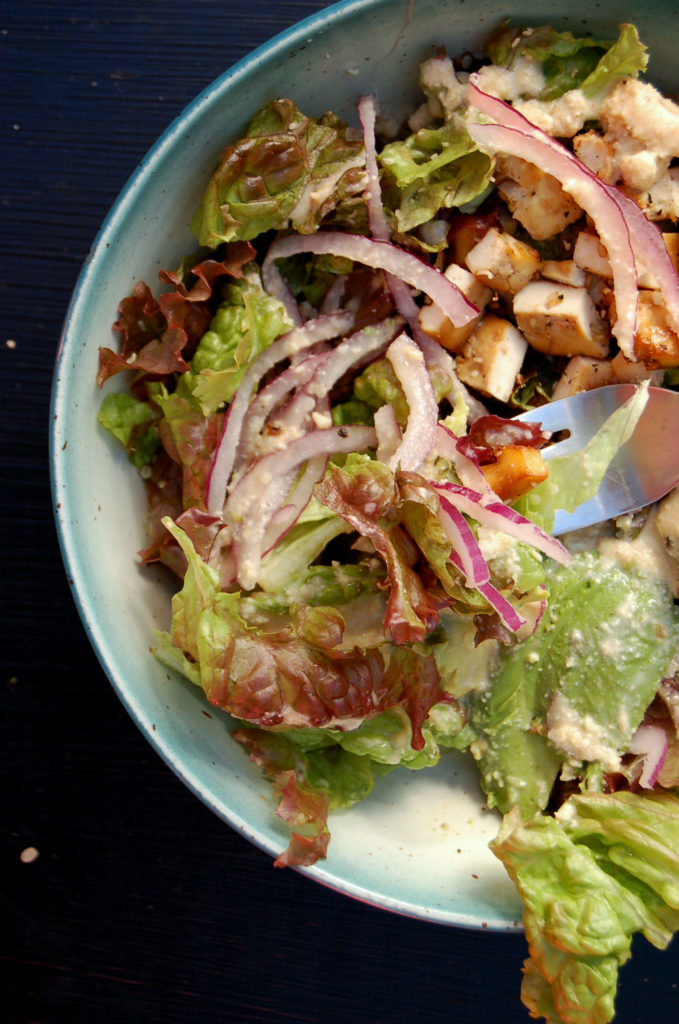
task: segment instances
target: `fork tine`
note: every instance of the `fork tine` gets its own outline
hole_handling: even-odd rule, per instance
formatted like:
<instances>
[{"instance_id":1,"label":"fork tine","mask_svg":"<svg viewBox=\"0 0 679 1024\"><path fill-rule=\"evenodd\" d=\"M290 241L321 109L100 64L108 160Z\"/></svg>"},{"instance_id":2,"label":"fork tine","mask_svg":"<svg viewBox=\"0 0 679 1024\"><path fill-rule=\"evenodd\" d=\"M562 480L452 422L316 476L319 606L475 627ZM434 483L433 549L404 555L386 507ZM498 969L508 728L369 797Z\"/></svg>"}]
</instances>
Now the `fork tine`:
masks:
<instances>
[{"instance_id":1,"label":"fork tine","mask_svg":"<svg viewBox=\"0 0 679 1024\"><path fill-rule=\"evenodd\" d=\"M597 389L597 402L593 404L591 392L585 391L522 413L515 419L525 422L540 423L543 429L553 434L568 430L569 436L541 450L545 462L557 456L565 455L582 449L613 412L633 395L635 388L634 384L617 384Z\"/></svg>"}]
</instances>

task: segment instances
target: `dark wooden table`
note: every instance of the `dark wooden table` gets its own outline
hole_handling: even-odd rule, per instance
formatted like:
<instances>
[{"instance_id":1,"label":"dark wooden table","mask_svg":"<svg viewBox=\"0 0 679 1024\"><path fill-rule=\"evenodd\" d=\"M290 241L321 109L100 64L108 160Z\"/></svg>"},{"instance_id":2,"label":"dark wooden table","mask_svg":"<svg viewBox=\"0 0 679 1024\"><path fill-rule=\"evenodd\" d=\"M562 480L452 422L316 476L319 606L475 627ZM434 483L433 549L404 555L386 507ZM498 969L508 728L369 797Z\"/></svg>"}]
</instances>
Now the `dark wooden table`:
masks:
<instances>
[{"instance_id":1,"label":"dark wooden table","mask_svg":"<svg viewBox=\"0 0 679 1024\"><path fill-rule=\"evenodd\" d=\"M132 1022L262 1022L416 1024L437 1020L458 1024L518 1024L527 1020L518 998L523 937L464 931L401 918L344 898L289 870L275 871L269 858L230 830L189 793L155 754L125 714L85 638L61 563L51 512L47 451L48 407L53 363L68 298L100 222L138 161L169 122L201 89L250 49L327 4L310 0L194 0L189 5L168 0L5 0L0 7L1 223L0 451L2 464L2 797L2 950L5 979L0 988L0 1020L26 1024ZM639 940L633 962L622 972L618 1024L679 1020L679 945L661 955ZM26 849L39 852L28 864Z\"/></svg>"}]
</instances>

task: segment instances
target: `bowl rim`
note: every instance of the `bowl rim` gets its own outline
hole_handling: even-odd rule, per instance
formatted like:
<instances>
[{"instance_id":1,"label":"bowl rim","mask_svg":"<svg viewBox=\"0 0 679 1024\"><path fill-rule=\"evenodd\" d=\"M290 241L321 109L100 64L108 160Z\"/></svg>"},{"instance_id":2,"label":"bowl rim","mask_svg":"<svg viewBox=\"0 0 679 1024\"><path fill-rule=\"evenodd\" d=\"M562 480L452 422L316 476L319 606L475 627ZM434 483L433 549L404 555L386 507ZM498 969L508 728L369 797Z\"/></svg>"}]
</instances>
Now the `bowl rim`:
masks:
<instances>
[{"instance_id":1,"label":"bowl rim","mask_svg":"<svg viewBox=\"0 0 679 1024\"><path fill-rule=\"evenodd\" d=\"M204 117L212 105L218 103L224 92L238 87L240 81L252 75L263 62L267 63L305 42L310 33L318 33L365 10L375 11L389 4L392 0L344 0L322 9L286 28L241 58L199 92L170 122L137 165L112 203L90 247L73 289L66 311L55 360L50 403L49 441L49 462L51 497L60 551L77 610L91 646L114 691L143 736L188 789L222 820L260 849L273 856L280 851L266 835L243 816L229 807L228 817L216 798L174 752L161 731L151 731L149 717L133 688L120 678L107 655L109 647L96 617L87 606L85 585L78 585L88 575L77 541L74 518L65 513L64 461L60 458L63 441L60 426L65 400L64 368L75 340L75 331L109 241L124 222L146 177L159 166L178 137L198 118ZM433 907L425 911L415 902L377 893L359 882L336 877L321 861L311 868L295 868L301 873L332 890L378 908L416 919L473 930L487 930L503 932L523 930L520 920L510 921L498 911L497 919L488 913L478 917L453 908Z\"/></svg>"}]
</instances>

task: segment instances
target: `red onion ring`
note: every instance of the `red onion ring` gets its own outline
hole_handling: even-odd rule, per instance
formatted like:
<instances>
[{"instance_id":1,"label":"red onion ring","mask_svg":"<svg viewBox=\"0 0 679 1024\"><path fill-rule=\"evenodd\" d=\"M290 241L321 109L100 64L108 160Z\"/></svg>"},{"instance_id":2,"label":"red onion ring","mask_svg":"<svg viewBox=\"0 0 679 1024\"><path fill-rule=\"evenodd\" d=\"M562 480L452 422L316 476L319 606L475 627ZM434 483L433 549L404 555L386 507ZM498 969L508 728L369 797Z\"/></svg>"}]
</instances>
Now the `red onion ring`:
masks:
<instances>
[{"instance_id":1,"label":"red onion ring","mask_svg":"<svg viewBox=\"0 0 679 1024\"><path fill-rule=\"evenodd\" d=\"M271 245L262 265L262 277L266 288L276 259L307 252L340 256L377 269L381 269L428 295L456 325L466 324L478 315L478 310L444 275L418 257L388 242L370 239L360 235L335 231L320 231L310 235L289 235L276 239Z\"/></svg>"},{"instance_id":2,"label":"red onion ring","mask_svg":"<svg viewBox=\"0 0 679 1024\"><path fill-rule=\"evenodd\" d=\"M293 357L302 350L345 333L351 326L354 317L348 311L317 318L280 336L249 366L227 411L221 437L215 452L207 483L206 504L209 511L218 515L223 508L229 481L233 468L243 423L252 394L263 375L284 359Z\"/></svg>"},{"instance_id":3,"label":"red onion ring","mask_svg":"<svg viewBox=\"0 0 679 1024\"><path fill-rule=\"evenodd\" d=\"M377 450L376 455L378 460L388 465L401 443L402 436L400 427L392 404L386 404L379 407L374 413L374 423L377 439Z\"/></svg>"},{"instance_id":4,"label":"red onion ring","mask_svg":"<svg viewBox=\"0 0 679 1024\"><path fill-rule=\"evenodd\" d=\"M263 550L263 543L266 529L273 517L285 501L291 485L290 474L296 475L297 467L317 456L341 452L348 453L376 447L376 436L373 427L355 426L313 431L290 442L285 449L271 453L258 459L233 488L224 507L224 520L231 527L237 580L245 590L255 586Z\"/></svg>"},{"instance_id":5,"label":"red onion ring","mask_svg":"<svg viewBox=\"0 0 679 1024\"><path fill-rule=\"evenodd\" d=\"M363 131L368 186L365 193L368 211L368 217L371 234L376 240L389 243L390 233L381 198L381 191L375 141L375 127L377 104L374 96L368 95L360 97L358 111ZM454 363L435 340L422 330L419 320L419 308L414 300L406 283L400 277L387 273L387 280L398 310L410 326L413 336L424 353L428 367L438 365L454 379L459 387L464 387L457 379Z\"/></svg>"},{"instance_id":6,"label":"red onion ring","mask_svg":"<svg viewBox=\"0 0 679 1024\"><path fill-rule=\"evenodd\" d=\"M570 562L571 556L567 550L560 542L533 523L500 501L492 491L485 495L463 486L447 482L434 485L440 497L443 492L448 501L453 504L462 512L472 517L481 525L489 529L505 533L541 551L558 563L565 565Z\"/></svg>"},{"instance_id":7,"label":"red onion ring","mask_svg":"<svg viewBox=\"0 0 679 1024\"><path fill-rule=\"evenodd\" d=\"M438 408L429 374L425 366L424 355L415 343L402 333L392 342L387 351L387 357L392 365L402 387L409 407L408 419L402 441L389 462L390 468L418 472L431 452L436 441L438 418Z\"/></svg>"},{"instance_id":8,"label":"red onion ring","mask_svg":"<svg viewBox=\"0 0 679 1024\"><path fill-rule=\"evenodd\" d=\"M464 575L469 585L480 592L496 612L505 626L515 633L525 625L526 621L503 595L492 585L488 567L477 541L464 517L445 495L439 493L441 509L440 522L448 538L454 546L449 559Z\"/></svg>"},{"instance_id":9,"label":"red onion ring","mask_svg":"<svg viewBox=\"0 0 679 1024\"><path fill-rule=\"evenodd\" d=\"M632 737L627 752L644 757L642 773L639 779L639 785L646 789L653 789L667 756L668 750L668 743L667 736L663 728L657 725L640 725Z\"/></svg>"},{"instance_id":10,"label":"red onion ring","mask_svg":"<svg viewBox=\"0 0 679 1024\"><path fill-rule=\"evenodd\" d=\"M476 539L465 518L455 506L447 500L446 495L439 495L440 505L443 514L439 517L443 529L453 546L450 559L453 563L464 575L469 585L476 589L490 580L489 569Z\"/></svg>"},{"instance_id":11,"label":"red onion ring","mask_svg":"<svg viewBox=\"0 0 679 1024\"><path fill-rule=\"evenodd\" d=\"M613 328L618 344L628 358L633 358L638 289L638 276L629 227L621 206L603 182L570 152L537 128L506 104L483 93L472 84L470 88L470 102L486 113L489 107L497 112L493 116L503 117L501 124L468 123L467 128L472 139L485 151L493 153L500 152L518 157L538 166L558 180L563 188L593 220L602 243L607 251L612 270L617 320ZM518 117L523 123L518 127ZM483 107L479 105L483 96Z\"/></svg>"}]
</instances>

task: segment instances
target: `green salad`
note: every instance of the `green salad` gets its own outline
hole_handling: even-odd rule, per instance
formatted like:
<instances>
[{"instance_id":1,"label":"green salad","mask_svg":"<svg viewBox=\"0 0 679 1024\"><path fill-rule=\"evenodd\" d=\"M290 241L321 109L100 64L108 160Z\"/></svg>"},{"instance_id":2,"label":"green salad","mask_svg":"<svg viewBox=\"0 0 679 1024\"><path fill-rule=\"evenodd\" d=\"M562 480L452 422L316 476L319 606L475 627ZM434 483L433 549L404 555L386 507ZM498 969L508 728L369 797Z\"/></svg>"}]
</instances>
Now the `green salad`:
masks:
<instances>
[{"instance_id":1,"label":"green salad","mask_svg":"<svg viewBox=\"0 0 679 1024\"><path fill-rule=\"evenodd\" d=\"M403 125L389 118L388 97L361 96L355 127L330 114L310 118L289 98L276 98L254 117L244 138L226 145L191 223L197 245L176 270L162 271L159 295L141 282L118 308L119 348L101 349L98 385L124 371L130 387L104 395L99 421L124 445L149 495L144 562L165 564L177 579L170 630L157 636L155 653L239 723L233 735L271 780L291 839L276 864L311 865L327 854L333 811L363 800L385 772L427 769L455 748L475 760L487 802L502 818L491 851L503 862L523 901L528 947L521 997L532 1016L577 1024L612 1021L618 973L637 931L662 949L679 926L679 611L679 496L672 493L655 507L556 539L553 518L595 495L612 458L633 432L651 386L679 383L679 168L679 108L646 81L647 49L628 23L612 41L504 24L493 34L482 57L434 55L420 66L421 104ZM546 461L549 433L515 415L576 392L618 382L637 383L633 398L609 420L584 451Z\"/></svg>"}]
</instances>

